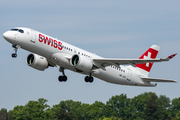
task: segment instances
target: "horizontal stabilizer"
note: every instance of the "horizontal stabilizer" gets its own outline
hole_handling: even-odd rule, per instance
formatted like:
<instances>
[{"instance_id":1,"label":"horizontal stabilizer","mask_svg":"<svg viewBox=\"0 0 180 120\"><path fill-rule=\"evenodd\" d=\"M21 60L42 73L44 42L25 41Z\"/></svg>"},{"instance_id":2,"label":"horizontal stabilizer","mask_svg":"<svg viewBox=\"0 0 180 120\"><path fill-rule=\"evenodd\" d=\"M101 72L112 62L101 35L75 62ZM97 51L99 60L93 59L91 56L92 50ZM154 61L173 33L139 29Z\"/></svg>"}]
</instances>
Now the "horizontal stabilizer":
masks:
<instances>
[{"instance_id":1,"label":"horizontal stabilizer","mask_svg":"<svg viewBox=\"0 0 180 120\"><path fill-rule=\"evenodd\" d=\"M142 77L140 78L144 81L153 82L176 82L177 84L177 81L173 80L162 79L152 78L148 78Z\"/></svg>"}]
</instances>

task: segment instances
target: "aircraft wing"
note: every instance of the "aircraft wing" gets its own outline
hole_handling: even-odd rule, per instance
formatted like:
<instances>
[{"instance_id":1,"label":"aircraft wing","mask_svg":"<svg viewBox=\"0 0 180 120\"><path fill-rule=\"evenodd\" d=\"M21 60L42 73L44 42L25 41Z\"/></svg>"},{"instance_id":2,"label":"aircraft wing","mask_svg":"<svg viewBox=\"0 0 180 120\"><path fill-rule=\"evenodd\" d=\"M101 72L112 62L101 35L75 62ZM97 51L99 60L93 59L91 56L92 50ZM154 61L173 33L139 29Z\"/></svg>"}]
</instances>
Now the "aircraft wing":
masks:
<instances>
[{"instance_id":1,"label":"aircraft wing","mask_svg":"<svg viewBox=\"0 0 180 120\"><path fill-rule=\"evenodd\" d=\"M176 82L177 84L177 81L173 80L162 79L152 78L148 78L142 77L140 78L144 81L151 82Z\"/></svg>"},{"instance_id":2,"label":"aircraft wing","mask_svg":"<svg viewBox=\"0 0 180 120\"><path fill-rule=\"evenodd\" d=\"M93 59L94 64L98 67L102 68L108 66L113 65L119 68L119 65L130 65L135 66L137 64L141 64L153 62L157 62L168 61L174 57L177 53L175 54L173 54L167 57L167 58L151 59L113 59L109 58L109 59L104 58L100 59Z\"/></svg>"}]
</instances>

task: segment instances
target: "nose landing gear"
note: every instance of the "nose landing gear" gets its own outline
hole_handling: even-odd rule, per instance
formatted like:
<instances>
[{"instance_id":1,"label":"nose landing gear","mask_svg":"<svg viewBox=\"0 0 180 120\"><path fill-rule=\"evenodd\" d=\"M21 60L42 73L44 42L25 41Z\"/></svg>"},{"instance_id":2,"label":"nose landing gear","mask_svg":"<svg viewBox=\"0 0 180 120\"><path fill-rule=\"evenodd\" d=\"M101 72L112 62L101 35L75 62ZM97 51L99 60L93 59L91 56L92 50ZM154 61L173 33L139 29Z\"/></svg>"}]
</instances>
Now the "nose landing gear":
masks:
<instances>
[{"instance_id":1,"label":"nose landing gear","mask_svg":"<svg viewBox=\"0 0 180 120\"><path fill-rule=\"evenodd\" d=\"M12 45L13 49L14 47L15 53L11 53L13 54L11 56L14 58L18 57L17 56L17 51L19 47L16 43L15 45Z\"/></svg>"}]
</instances>

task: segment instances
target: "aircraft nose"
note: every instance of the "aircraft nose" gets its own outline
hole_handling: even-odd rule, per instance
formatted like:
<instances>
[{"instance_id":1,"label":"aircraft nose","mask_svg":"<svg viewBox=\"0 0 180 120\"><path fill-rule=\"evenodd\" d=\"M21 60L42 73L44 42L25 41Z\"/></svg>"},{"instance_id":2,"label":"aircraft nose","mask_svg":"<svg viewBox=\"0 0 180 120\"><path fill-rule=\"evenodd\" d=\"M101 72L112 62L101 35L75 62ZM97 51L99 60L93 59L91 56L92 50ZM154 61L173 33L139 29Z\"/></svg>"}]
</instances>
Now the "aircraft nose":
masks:
<instances>
[{"instance_id":1,"label":"aircraft nose","mask_svg":"<svg viewBox=\"0 0 180 120\"><path fill-rule=\"evenodd\" d=\"M9 42L14 40L12 33L9 31L8 31L4 33L3 36L8 42L9 40Z\"/></svg>"},{"instance_id":2,"label":"aircraft nose","mask_svg":"<svg viewBox=\"0 0 180 120\"><path fill-rule=\"evenodd\" d=\"M3 36L6 40L9 39L10 35L8 31L4 33Z\"/></svg>"}]
</instances>

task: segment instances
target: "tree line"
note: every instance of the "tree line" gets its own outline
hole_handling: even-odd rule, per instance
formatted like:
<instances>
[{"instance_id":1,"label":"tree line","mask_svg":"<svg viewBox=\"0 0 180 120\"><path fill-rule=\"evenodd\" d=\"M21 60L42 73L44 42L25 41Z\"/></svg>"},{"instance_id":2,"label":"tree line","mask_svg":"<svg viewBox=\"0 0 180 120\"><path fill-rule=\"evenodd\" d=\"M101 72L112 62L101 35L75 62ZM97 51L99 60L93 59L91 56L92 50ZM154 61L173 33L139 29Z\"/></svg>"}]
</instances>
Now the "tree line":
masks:
<instances>
[{"instance_id":1,"label":"tree line","mask_svg":"<svg viewBox=\"0 0 180 120\"><path fill-rule=\"evenodd\" d=\"M80 103L82 102L70 100L62 101L61 100L59 104L54 105L51 107L46 103L49 101L43 98L40 98L36 101L29 101L26 105L22 106L23 105L18 105L13 108L13 110L7 111L7 109L3 107L0 111L0 120L180 120L180 96L179 98L175 98L171 100L167 97L164 95L157 96L155 93L150 92L146 92L144 93L139 95L134 97L135 98L127 98L127 94L124 94L113 96L105 103L98 101L96 101L92 104Z\"/></svg>"}]
</instances>

